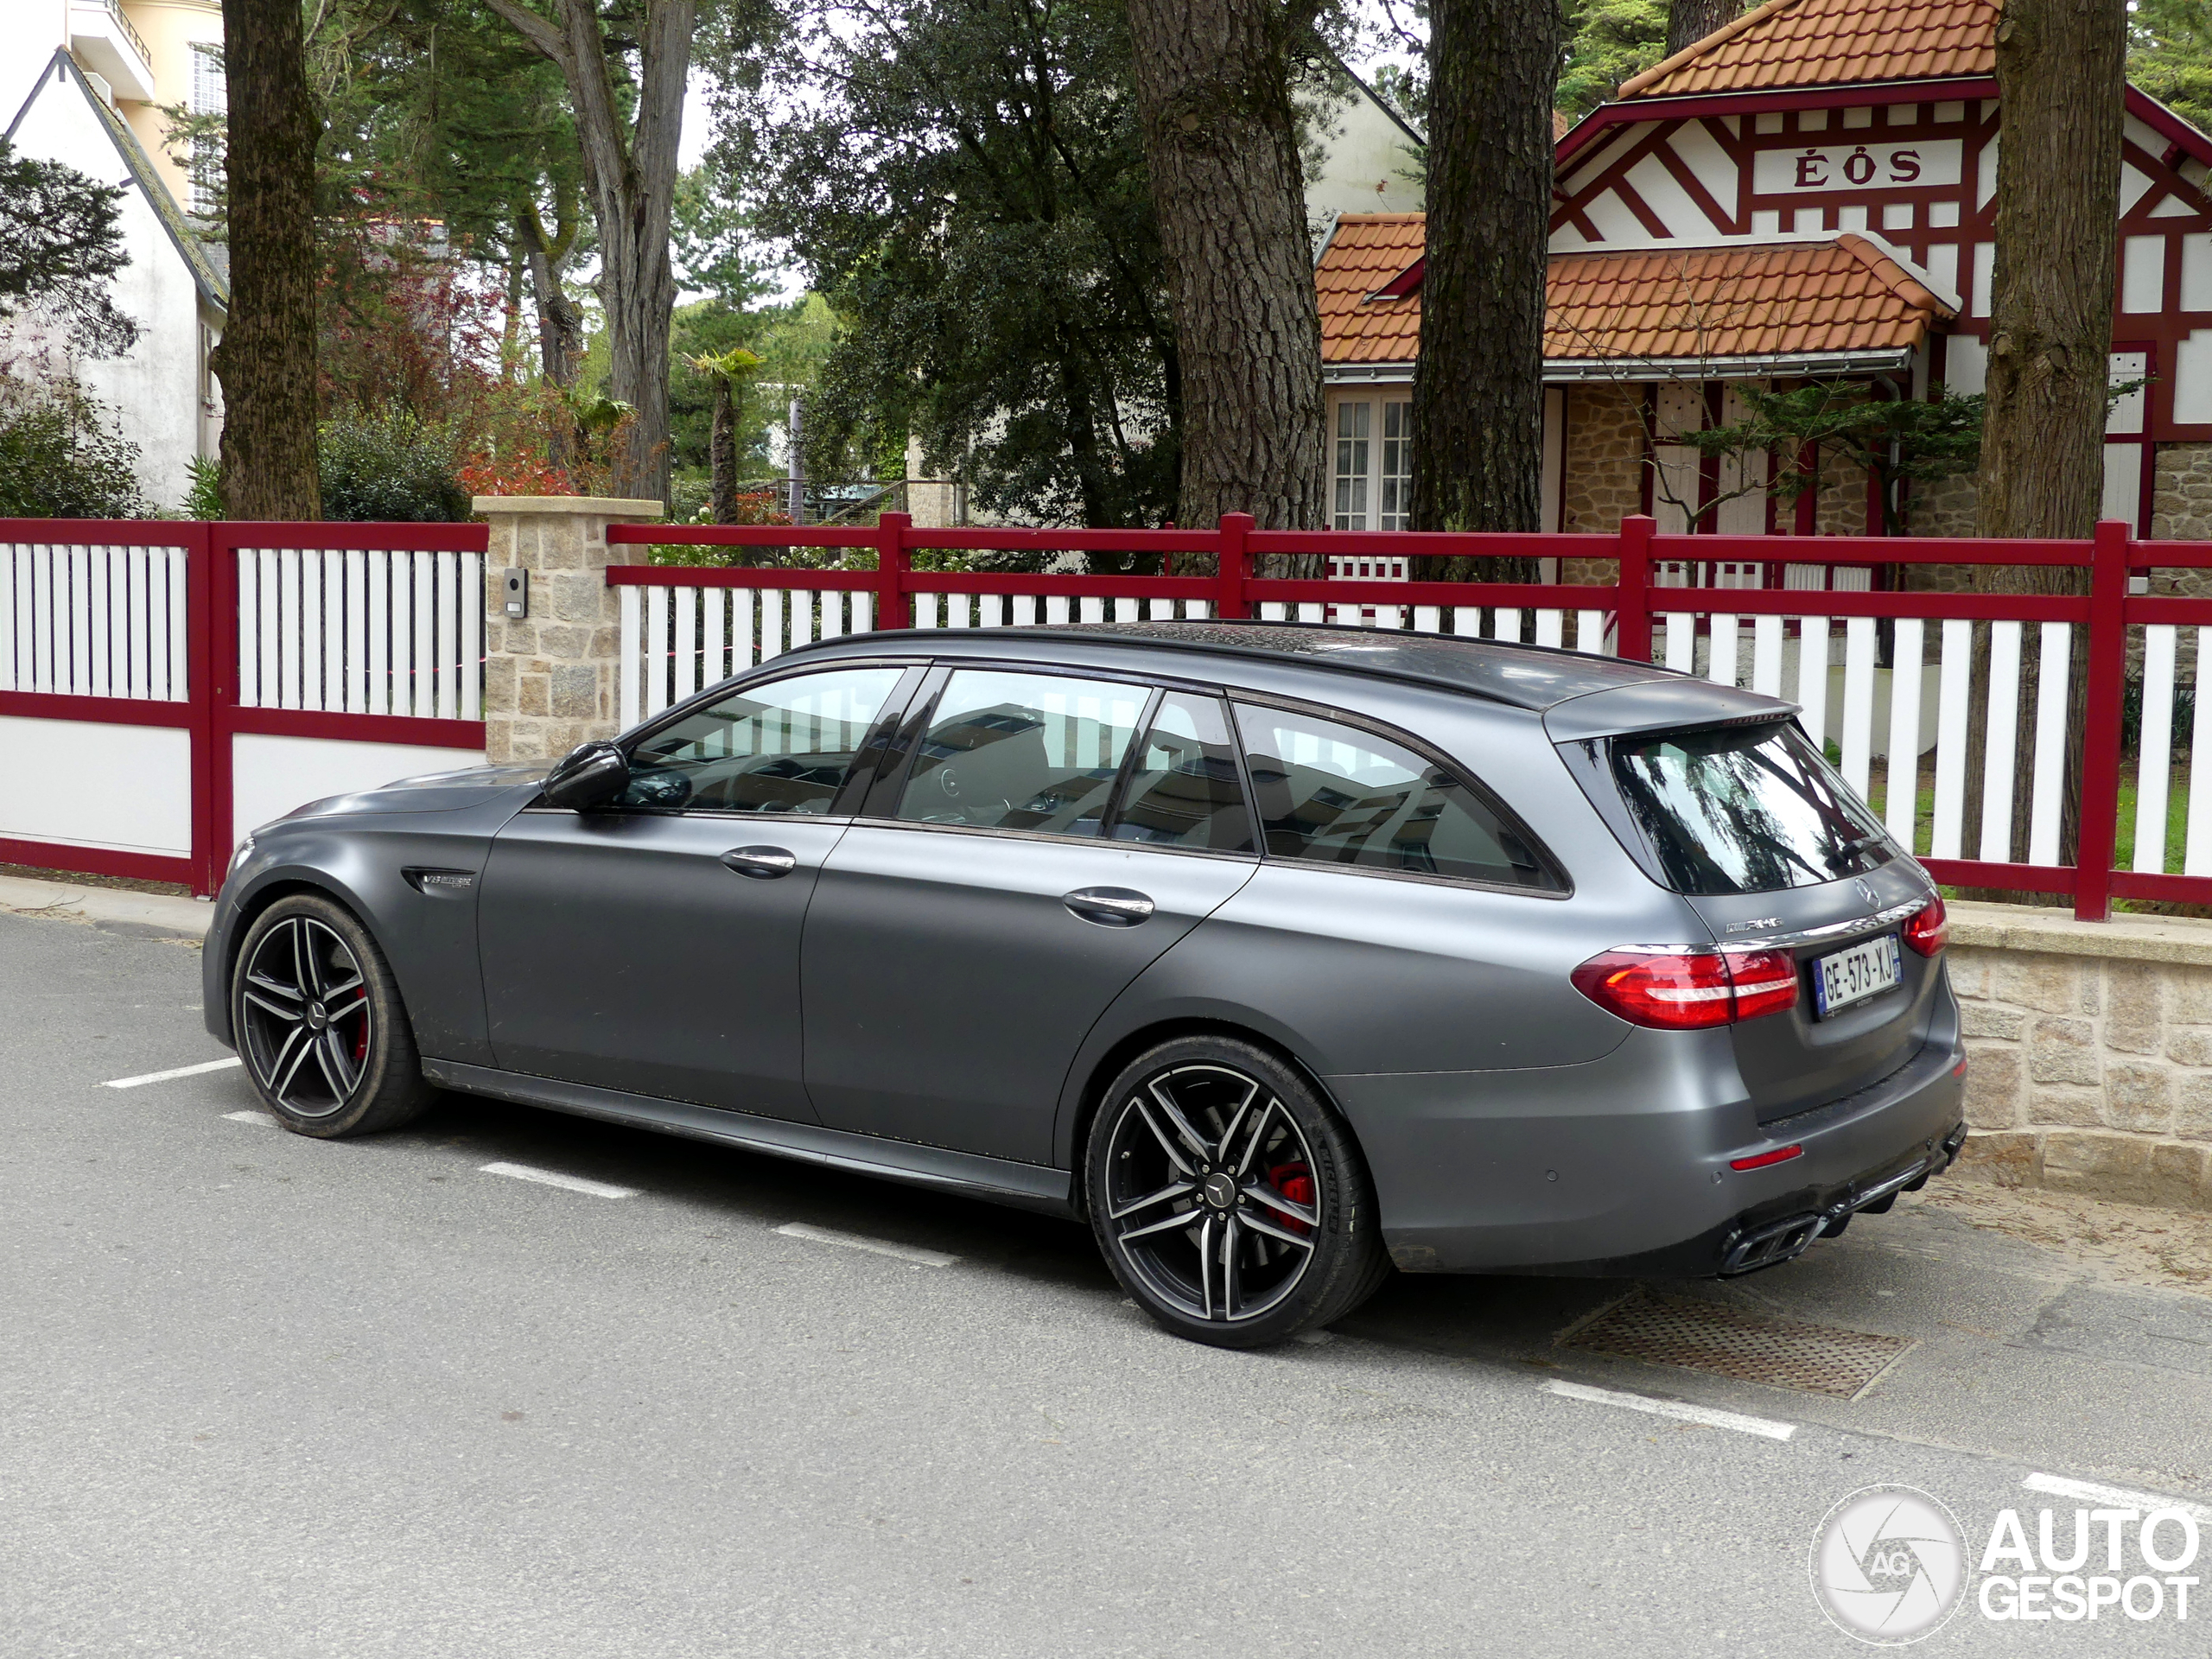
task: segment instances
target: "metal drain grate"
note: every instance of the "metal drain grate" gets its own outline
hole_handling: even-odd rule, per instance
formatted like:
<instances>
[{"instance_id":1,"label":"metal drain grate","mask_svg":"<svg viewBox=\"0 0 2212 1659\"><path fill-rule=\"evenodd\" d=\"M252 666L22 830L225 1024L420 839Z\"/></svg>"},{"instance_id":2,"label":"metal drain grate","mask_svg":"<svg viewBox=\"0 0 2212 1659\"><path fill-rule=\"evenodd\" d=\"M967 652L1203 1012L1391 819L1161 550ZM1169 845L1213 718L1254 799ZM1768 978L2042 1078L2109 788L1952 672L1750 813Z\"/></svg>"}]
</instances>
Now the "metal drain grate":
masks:
<instances>
[{"instance_id":1,"label":"metal drain grate","mask_svg":"<svg viewBox=\"0 0 2212 1659\"><path fill-rule=\"evenodd\" d=\"M1854 1398L1912 1344L1912 1340L1783 1319L1698 1300L1660 1295L1639 1290L1590 1321L1563 1334L1559 1344L1760 1383L1848 1399Z\"/></svg>"}]
</instances>

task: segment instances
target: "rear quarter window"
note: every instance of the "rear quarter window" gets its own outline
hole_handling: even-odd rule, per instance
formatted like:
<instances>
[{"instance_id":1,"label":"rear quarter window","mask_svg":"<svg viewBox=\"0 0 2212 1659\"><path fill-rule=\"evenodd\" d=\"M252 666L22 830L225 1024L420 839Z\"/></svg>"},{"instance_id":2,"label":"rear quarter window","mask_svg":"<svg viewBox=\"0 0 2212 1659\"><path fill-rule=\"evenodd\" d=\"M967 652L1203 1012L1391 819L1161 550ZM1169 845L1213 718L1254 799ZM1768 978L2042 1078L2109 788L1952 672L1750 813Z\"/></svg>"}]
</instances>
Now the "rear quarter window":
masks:
<instances>
[{"instance_id":1,"label":"rear quarter window","mask_svg":"<svg viewBox=\"0 0 2212 1659\"><path fill-rule=\"evenodd\" d=\"M1612 739L1611 768L1624 803L1676 891L1694 896L1763 893L1817 885L1858 874L1898 857L1902 851L1793 723L1778 723Z\"/></svg>"}]
</instances>

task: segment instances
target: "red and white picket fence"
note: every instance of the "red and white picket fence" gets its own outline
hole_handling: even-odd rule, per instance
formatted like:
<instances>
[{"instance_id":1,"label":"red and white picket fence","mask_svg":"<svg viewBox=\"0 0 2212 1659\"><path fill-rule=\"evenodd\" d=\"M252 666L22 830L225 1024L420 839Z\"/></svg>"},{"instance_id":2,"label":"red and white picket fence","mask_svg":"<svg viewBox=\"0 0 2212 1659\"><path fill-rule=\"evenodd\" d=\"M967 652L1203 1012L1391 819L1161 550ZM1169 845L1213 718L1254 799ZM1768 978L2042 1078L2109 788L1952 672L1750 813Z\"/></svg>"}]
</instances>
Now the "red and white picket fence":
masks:
<instances>
[{"instance_id":1,"label":"red and white picket fence","mask_svg":"<svg viewBox=\"0 0 2212 1659\"><path fill-rule=\"evenodd\" d=\"M0 519L0 862L188 883L201 893L218 887L238 835L310 799L482 760L483 525L206 523Z\"/></svg>"},{"instance_id":2,"label":"red and white picket fence","mask_svg":"<svg viewBox=\"0 0 2212 1659\"><path fill-rule=\"evenodd\" d=\"M833 550L874 567L814 569L612 565L607 579L621 591L624 723L646 717L699 688L810 640L888 627L984 627L1172 618L1255 618L1402 628L1618 653L1786 697L1803 706L1806 729L1836 744L1850 785L1880 798L1886 823L1944 883L2069 895L2079 917L2105 919L2114 898L2212 905L2212 741L2201 700L2190 733L2172 729L2174 695L2184 660L2198 686L2212 677L2212 600L2130 594L2130 570L2212 569L2212 544L2133 542L2124 523L2101 523L2093 541L1658 536L1649 518L1630 518L1617 535L1498 535L1263 531L1234 514L1216 531L918 530L889 513L877 527L837 528L612 526L610 543ZM2080 597L1875 590L1875 569L1993 564L2086 567L2090 592ZM916 569L916 555L948 552L1143 552L1209 568L1207 575L1060 575ZM1618 562L1618 579L1600 584L1473 584L1420 580L1423 561L1480 556ZM2058 861L2068 767L2069 673L2086 678L2077 863ZM1319 556L1332 569L1389 569L1384 578L1287 579L1255 574L1274 556ZM2123 701L2133 662L2140 664L2143 713L2138 755L2123 764ZM2017 721L2026 652L2040 667L2030 752L2018 753ZM1694 568L1726 573L1780 568L1783 582L1683 586ZM1972 696L1971 658L1976 622L1990 623L1990 671L1984 696ZM1966 822L1969 742L1984 735L1980 818ZM2014 844L2013 803L2024 791L2031 806L2024 844ZM2186 819L2170 830L2177 743ZM1890 664L1881 664L1880 623L1891 623ZM2125 849L2115 847L2126 808L2135 822Z\"/></svg>"}]
</instances>

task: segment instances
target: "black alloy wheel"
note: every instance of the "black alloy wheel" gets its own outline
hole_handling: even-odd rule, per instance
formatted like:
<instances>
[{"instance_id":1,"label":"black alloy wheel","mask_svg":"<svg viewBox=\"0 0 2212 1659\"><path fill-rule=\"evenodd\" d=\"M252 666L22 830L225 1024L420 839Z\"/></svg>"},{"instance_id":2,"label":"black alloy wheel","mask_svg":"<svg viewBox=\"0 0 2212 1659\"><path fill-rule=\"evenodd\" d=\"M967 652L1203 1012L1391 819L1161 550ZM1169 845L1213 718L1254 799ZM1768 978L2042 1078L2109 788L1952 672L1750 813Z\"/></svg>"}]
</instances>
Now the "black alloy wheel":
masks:
<instances>
[{"instance_id":1,"label":"black alloy wheel","mask_svg":"<svg viewBox=\"0 0 2212 1659\"><path fill-rule=\"evenodd\" d=\"M1116 1078L1092 1122L1086 1187L1093 1229L1115 1273L1141 1306L1176 1333L1225 1347L1258 1347L1342 1317L1373 1292L1389 1269L1374 1221L1367 1174L1348 1134L1297 1074L1265 1050L1232 1039L1194 1038L1167 1043L1142 1057Z\"/></svg>"},{"instance_id":2,"label":"black alloy wheel","mask_svg":"<svg viewBox=\"0 0 2212 1659\"><path fill-rule=\"evenodd\" d=\"M240 948L232 983L232 1033L257 1093L287 1127L315 1137L335 1138L396 1127L421 1112L434 1093L421 1074L411 1033L385 959L358 920L328 899L301 893L281 899L255 921Z\"/></svg>"}]
</instances>

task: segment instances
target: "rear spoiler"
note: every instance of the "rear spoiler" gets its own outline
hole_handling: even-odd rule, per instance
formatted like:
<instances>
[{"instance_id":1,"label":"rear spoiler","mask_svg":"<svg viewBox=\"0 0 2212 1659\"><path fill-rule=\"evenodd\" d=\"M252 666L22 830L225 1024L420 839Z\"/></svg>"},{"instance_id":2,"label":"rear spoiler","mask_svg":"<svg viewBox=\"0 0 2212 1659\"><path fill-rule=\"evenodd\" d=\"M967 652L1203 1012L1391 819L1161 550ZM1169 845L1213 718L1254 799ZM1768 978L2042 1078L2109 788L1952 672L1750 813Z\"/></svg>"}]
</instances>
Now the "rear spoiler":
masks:
<instances>
[{"instance_id":1,"label":"rear spoiler","mask_svg":"<svg viewBox=\"0 0 2212 1659\"><path fill-rule=\"evenodd\" d=\"M1798 704L1759 693L1686 676L1670 675L1663 678L1591 692L1555 703L1542 716L1546 734L1555 745L1646 732L1688 730L1788 721L1801 711Z\"/></svg>"}]
</instances>

